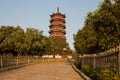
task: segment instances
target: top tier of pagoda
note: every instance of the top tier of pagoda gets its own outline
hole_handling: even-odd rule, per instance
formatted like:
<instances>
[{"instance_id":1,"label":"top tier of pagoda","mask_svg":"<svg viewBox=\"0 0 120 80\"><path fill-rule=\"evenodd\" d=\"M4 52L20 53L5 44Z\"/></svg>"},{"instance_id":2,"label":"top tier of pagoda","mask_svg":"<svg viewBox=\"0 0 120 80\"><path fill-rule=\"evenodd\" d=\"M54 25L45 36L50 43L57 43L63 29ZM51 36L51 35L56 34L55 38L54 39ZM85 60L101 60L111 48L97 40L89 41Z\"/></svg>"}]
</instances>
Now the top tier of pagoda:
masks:
<instances>
[{"instance_id":1,"label":"top tier of pagoda","mask_svg":"<svg viewBox=\"0 0 120 80\"><path fill-rule=\"evenodd\" d=\"M65 15L60 13L59 10L59 8L57 8L57 12L52 14L51 16L50 14L51 19L50 20L50 27L49 25L50 30L49 31L50 37L64 37L65 38L66 31L65 30L66 26L65 28L65 20L66 16Z\"/></svg>"}]
</instances>

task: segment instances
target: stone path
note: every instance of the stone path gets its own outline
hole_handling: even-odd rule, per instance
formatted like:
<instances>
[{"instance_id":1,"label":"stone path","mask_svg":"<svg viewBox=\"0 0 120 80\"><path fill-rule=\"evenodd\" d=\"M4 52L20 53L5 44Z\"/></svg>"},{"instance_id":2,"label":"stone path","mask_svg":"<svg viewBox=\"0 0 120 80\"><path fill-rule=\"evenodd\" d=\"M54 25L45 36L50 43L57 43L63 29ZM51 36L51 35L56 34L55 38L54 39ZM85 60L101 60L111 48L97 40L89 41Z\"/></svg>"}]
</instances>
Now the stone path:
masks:
<instances>
[{"instance_id":1,"label":"stone path","mask_svg":"<svg viewBox=\"0 0 120 80\"><path fill-rule=\"evenodd\" d=\"M61 63L43 63L32 65L26 66L18 69L2 72L0 74L0 80L82 80L78 74L77 74L69 63L63 62L59 62Z\"/></svg>"}]
</instances>

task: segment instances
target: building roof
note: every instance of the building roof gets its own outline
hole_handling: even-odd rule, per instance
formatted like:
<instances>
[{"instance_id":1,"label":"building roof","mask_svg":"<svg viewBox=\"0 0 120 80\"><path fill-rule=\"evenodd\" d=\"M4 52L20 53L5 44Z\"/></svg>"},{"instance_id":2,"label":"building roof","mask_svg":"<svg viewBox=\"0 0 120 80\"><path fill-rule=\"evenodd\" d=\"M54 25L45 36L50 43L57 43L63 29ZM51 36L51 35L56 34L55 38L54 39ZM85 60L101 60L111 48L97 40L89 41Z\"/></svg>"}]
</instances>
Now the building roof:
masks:
<instances>
[{"instance_id":1,"label":"building roof","mask_svg":"<svg viewBox=\"0 0 120 80\"><path fill-rule=\"evenodd\" d=\"M52 14L52 15L49 16L53 17L57 15L62 16L65 18L66 18L65 14L63 14L59 12L59 7L57 7L57 12Z\"/></svg>"}]
</instances>

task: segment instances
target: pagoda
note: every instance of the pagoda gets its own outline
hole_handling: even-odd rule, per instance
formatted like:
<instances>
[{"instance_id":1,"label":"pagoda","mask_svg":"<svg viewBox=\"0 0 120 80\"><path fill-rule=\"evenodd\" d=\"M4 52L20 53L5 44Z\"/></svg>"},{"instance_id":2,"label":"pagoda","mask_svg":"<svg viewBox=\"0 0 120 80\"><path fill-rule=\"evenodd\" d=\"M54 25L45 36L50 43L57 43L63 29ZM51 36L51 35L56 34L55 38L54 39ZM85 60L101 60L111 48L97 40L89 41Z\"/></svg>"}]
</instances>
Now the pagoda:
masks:
<instances>
[{"instance_id":1,"label":"pagoda","mask_svg":"<svg viewBox=\"0 0 120 80\"><path fill-rule=\"evenodd\" d=\"M66 34L65 27L66 29L65 25L66 21L65 23L65 18L66 18L65 14L61 14L59 11L59 8L57 8L57 12L52 14L51 16L50 14L51 19L50 20L50 24L49 29L50 27L49 34L50 34L49 37L59 37L66 38L65 35Z\"/></svg>"}]
</instances>

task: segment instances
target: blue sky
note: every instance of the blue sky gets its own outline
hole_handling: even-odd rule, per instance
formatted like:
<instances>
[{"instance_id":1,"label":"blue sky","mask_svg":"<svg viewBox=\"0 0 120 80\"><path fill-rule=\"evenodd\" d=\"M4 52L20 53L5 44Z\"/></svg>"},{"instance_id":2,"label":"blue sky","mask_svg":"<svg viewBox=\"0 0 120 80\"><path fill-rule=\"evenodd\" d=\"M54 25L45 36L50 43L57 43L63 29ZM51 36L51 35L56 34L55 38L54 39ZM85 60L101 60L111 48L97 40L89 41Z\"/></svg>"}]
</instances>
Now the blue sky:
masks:
<instances>
[{"instance_id":1,"label":"blue sky","mask_svg":"<svg viewBox=\"0 0 120 80\"><path fill-rule=\"evenodd\" d=\"M44 31L44 35L49 36L48 30L49 32L49 27L47 27L51 24L49 23L50 17L51 14L56 12L57 11L57 7L59 7L61 13L66 14L66 29L67 35L66 33L67 41L69 44L71 49L75 49L73 47L73 34L76 34L78 30L82 28L84 25L85 16L86 16L88 12L95 10L100 2L104 0L0 0L0 25L6 25L15 26L19 25L20 26L24 29L26 29L28 27L32 27L37 29L42 30Z\"/></svg>"}]
</instances>

